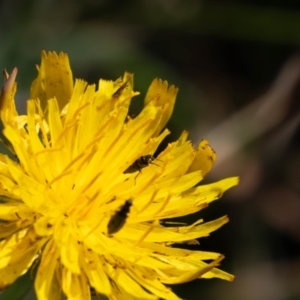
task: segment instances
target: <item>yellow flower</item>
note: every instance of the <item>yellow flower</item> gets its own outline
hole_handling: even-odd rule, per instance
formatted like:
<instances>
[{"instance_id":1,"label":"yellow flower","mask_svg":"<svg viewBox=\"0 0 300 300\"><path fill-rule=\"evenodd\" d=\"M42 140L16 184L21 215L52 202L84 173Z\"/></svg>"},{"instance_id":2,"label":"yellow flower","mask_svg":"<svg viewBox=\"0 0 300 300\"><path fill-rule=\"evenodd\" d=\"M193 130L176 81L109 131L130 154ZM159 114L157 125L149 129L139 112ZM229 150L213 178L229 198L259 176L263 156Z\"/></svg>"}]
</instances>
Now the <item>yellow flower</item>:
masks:
<instances>
[{"instance_id":1,"label":"yellow flower","mask_svg":"<svg viewBox=\"0 0 300 300\"><path fill-rule=\"evenodd\" d=\"M15 106L14 97L16 90L16 68L10 75L4 72L5 80L0 101L1 117L4 127L5 144L12 153L10 157L0 154L0 276L0 288L5 288L30 269L37 267L35 289L38 299L60 299L62 292L69 299L90 299L92 290L111 299L179 299L165 284L177 284L195 279L216 277L227 280L233 280L233 276L216 268L224 257L217 253L187 250L171 247L175 243L186 243L207 235L229 221L226 216L207 223L201 220L189 225L169 223L164 220L197 212L221 196L223 192L238 183L238 178L230 178L208 185L197 185L211 168L217 156L204 139L195 150L184 131L179 140L168 145L166 149L154 157L157 148L169 131L162 131L172 112L178 89L160 80L153 80L145 99L145 107L136 118L128 118L128 111L131 98L139 94L133 91L133 75L128 73L116 81L100 80L98 89L82 80L76 80L74 84L67 54L42 51L42 64L38 69L38 76L32 84L30 98L27 102L27 115L18 115Z\"/></svg>"}]
</instances>

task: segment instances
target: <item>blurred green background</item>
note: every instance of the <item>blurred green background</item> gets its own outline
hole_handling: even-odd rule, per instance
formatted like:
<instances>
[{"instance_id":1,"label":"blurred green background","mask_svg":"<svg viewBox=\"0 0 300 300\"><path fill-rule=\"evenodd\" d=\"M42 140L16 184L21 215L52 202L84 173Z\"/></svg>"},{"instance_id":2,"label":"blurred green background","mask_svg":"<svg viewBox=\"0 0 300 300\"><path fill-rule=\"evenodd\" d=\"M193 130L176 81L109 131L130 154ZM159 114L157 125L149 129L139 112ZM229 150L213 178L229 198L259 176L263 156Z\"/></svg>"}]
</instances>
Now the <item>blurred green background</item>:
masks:
<instances>
[{"instance_id":1,"label":"blurred green background","mask_svg":"<svg viewBox=\"0 0 300 300\"><path fill-rule=\"evenodd\" d=\"M230 217L230 223L208 237L200 240L200 246L190 244L189 248L219 252L227 256L221 265L223 269L236 275L236 280L231 283L216 280L199 280L173 287L178 295L189 300L203 299L208 300L293 300L300 299L300 113L299 96L300 88L300 0L294 0L245 0L241 1L233 0L193 0L103 1L1 0L0 5L0 69L6 68L10 72L15 65L19 68L17 101L19 112L24 112L31 82L37 74L34 65L40 63L40 53L42 49L68 52L75 78L83 78L92 83L97 83L99 78L115 79L127 71L135 73L135 89L145 95L148 86L154 77L165 79L180 88L173 117L167 127L173 132L165 143L176 139L183 129L187 129L196 145L203 137L209 139L218 156L218 163L204 182L210 182L226 177L239 175L241 179L240 185L226 193L222 199L198 214L189 217L189 221L201 218L208 221L226 214ZM133 99L132 114L137 114L142 107L143 95Z\"/></svg>"}]
</instances>

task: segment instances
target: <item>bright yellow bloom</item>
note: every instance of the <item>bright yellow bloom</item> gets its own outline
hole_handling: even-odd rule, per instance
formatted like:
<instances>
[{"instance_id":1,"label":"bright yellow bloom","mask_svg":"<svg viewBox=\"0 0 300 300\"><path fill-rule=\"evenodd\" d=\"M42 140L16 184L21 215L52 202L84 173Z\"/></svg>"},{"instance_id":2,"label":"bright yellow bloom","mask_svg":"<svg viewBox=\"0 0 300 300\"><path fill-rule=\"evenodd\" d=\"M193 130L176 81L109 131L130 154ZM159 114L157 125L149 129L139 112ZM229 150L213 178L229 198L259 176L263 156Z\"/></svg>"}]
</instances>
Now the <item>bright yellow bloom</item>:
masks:
<instances>
[{"instance_id":1,"label":"bright yellow bloom","mask_svg":"<svg viewBox=\"0 0 300 300\"><path fill-rule=\"evenodd\" d=\"M10 75L4 72L5 82L2 91L0 106L7 148L12 152L12 156L0 155L0 240L0 289L10 285L30 268L38 265L35 281L35 289L39 299L59 299L62 292L69 299L91 299L91 289L112 299L180 299L165 284L177 284L195 279L216 277L232 281L233 276L216 268L224 257L217 253L185 250L171 247L175 243L183 243L208 235L228 221L226 216L207 223L201 220L191 225L168 224L164 220L197 212L222 195L224 191L238 183L238 178L231 178L207 185L197 185L211 168L216 158L215 153L204 139L195 150L187 137L187 131L154 159L153 155L169 130L162 131L172 112L178 89L160 80L153 80L145 99L145 107L136 118L128 118L128 109L132 97L139 94L133 91L133 75L128 73L114 82L100 79L99 88L77 79L74 84L67 54L42 52L42 61L38 71L38 76L32 84L30 98L27 102L27 115L18 115L14 103L16 68Z\"/></svg>"}]
</instances>

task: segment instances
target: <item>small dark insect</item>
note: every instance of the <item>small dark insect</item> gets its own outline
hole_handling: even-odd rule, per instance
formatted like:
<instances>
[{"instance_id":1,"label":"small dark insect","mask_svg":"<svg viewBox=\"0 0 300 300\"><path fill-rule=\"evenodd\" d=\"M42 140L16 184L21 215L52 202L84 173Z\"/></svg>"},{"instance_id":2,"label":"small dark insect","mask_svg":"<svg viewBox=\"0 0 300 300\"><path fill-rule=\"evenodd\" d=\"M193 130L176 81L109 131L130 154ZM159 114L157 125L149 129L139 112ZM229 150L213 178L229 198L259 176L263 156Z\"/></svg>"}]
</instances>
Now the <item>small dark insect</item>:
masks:
<instances>
[{"instance_id":1,"label":"small dark insect","mask_svg":"<svg viewBox=\"0 0 300 300\"><path fill-rule=\"evenodd\" d=\"M125 173L123 174L133 173L137 171L139 171L139 172L138 176L140 174L142 169L152 164L156 165L156 164L152 162L155 160L154 156L150 155L145 155L140 157L122 173Z\"/></svg>"},{"instance_id":2,"label":"small dark insect","mask_svg":"<svg viewBox=\"0 0 300 300\"><path fill-rule=\"evenodd\" d=\"M118 98L127 86L128 85L128 81L127 81L121 85L113 94L112 97L114 98Z\"/></svg>"},{"instance_id":3,"label":"small dark insect","mask_svg":"<svg viewBox=\"0 0 300 300\"><path fill-rule=\"evenodd\" d=\"M117 232L123 227L125 223L129 212L132 205L132 201L133 200L129 199L120 207L118 211L116 211L109 221L107 226L107 230L109 235L113 234Z\"/></svg>"}]
</instances>

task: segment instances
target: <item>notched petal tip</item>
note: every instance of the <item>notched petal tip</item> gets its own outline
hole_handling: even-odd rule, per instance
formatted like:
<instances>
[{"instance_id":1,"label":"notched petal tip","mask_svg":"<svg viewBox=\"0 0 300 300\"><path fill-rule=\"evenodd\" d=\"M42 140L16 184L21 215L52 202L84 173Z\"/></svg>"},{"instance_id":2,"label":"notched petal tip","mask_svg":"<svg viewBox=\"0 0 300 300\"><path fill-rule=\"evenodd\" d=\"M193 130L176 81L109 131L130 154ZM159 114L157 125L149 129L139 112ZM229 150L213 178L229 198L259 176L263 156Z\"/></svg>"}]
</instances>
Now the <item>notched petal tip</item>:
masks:
<instances>
[{"instance_id":1,"label":"notched petal tip","mask_svg":"<svg viewBox=\"0 0 300 300\"><path fill-rule=\"evenodd\" d=\"M154 135L154 136L158 135L160 131L164 128L171 116L173 112L175 102L178 91L178 88L173 85L169 86L167 81L163 81L157 78L152 81L152 82L148 89L144 102L144 106L148 105L151 102L153 102L155 106L162 108L161 119L160 123Z\"/></svg>"},{"instance_id":2,"label":"notched petal tip","mask_svg":"<svg viewBox=\"0 0 300 300\"><path fill-rule=\"evenodd\" d=\"M58 54L55 52L47 52L43 50L41 54L41 65L37 66L38 74L37 78L33 82L31 86L30 97L32 99L40 99L43 108L44 110L47 104L47 100L55 97L58 101L61 110L69 101L71 97L73 90L73 78L72 71L70 67L69 59L67 53L61 52Z\"/></svg>"},{"instance_id":3,"label":"notched petal tip","mask_svg":"<svg viewBox=\"0 0 300 300\"><path fill-rule=\"evenodd\" d=\"M217 158L215 152L209 144L209 141L204 139L199 144L197 148L195 149L196 153L194 160L191 165L189 169L189 173L190 172L197 170L201 170L202 171L202 175L205 176L211 169L215 163Z\"/></svg>"},{"instance_id":4,"label":"notched petal tip","mask_svg":"<svg viewBox=\"0 0 300 300\"><path fill-rule=\"evenodd\" d=\"M42 50L41 53L42 60L47 60L47 59L51 60L66 59L69 63L68 54L66 52L62 52L62 51L57 54L57 52L53 51L48 51L48 52L44 50Z\"/></svg>"},{"instance_id":5,"label":"notched petal tip","mask_svg":"<svg viewBox=\"0 0 300 300\"><path fill-rule=\"evenodd\" d=\"M148 91L145 98L145 105L152 101L155 101L157 106L162 106L167 103L171 103L174 105L176 97L178 92L178 88L173 85L169 86L168 82L166 81L162 81L161 79L155 78L150 85L148 89Z\"/></svg>"}]
</instances>

